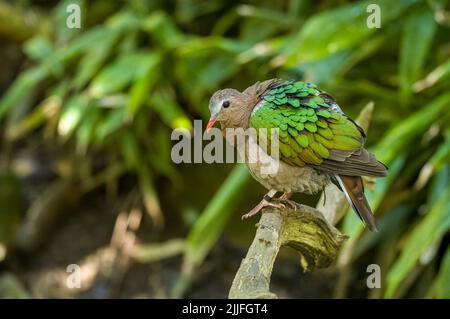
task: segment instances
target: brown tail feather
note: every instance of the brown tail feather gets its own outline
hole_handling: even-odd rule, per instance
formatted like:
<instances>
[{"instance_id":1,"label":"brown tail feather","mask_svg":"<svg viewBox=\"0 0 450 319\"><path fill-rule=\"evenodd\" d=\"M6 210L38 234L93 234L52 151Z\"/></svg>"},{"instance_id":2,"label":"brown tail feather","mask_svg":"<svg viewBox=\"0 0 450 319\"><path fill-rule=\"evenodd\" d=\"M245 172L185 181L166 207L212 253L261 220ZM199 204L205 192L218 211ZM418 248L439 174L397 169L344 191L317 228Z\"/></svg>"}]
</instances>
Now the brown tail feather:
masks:
<instances>
[{"instance_id":1,"label":"brown tail feather","mask_svg":"<svg viewBox=\"0 0 450 319\"><path fill-rule=\"evenodd\" d=\"M337 180L338 180L343 192L346 194L347 199L359 217L368 227L371 231L378 232L375 219L373 215L364 193L364 189L361 177L359 176L353 176L337 175Z\"/></svg>"}]
</instances>

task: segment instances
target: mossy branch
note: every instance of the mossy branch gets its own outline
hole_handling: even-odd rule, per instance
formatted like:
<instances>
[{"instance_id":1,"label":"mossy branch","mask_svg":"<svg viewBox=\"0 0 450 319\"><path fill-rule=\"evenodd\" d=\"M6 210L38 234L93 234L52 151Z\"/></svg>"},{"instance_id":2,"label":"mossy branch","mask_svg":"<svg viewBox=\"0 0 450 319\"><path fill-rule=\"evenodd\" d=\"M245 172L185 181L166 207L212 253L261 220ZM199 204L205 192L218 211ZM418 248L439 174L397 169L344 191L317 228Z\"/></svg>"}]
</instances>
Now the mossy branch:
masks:
<instances>
[{"instance_id":1,"label":"mossy branch","mask_svg":"<svg viewBox=\"0 0 450 319\"><path fill-rule=\"evenodd\" d=\"M229 294L229 298L251 298L264 299L278 297L269 290L270 278L275 260L281 246L288 246L297 250L300 254L300 262L305 270L328 267L336 259L341 243L347 238L328 222L318 210L308 206L297 204L296 210L288 209L280 210L272 208L267 208L263 210L261 218L258 224L255 237L233 281Z\"/></svg>"}]
</instances>

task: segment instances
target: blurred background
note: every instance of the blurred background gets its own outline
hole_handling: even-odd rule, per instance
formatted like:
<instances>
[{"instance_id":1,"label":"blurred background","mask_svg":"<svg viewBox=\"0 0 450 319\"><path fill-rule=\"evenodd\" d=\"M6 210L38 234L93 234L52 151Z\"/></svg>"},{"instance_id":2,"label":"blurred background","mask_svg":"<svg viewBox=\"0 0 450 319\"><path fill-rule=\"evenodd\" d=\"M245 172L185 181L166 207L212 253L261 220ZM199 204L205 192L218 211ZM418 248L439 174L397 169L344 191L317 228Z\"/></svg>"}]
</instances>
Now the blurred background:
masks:
<instances>
[{"instance_id":1,"label":"blurred background","mask_svg":"<svg viewBox=\"0 0 450 319\"><path fill-rule=\"evenodd\" d=\"M251 242L258 217L242 222L240 216L258 203L265 191L241 166L230 164L174 164L171 160L171 133L174 128L192 129L193 119L209 119L208 99L215 90L226 87L244 89L255 82L275 77L312 81L335 97L345 112L354 119L367 103L375 103L366 146L390 168L388 178L379 179L368 195L379 222L380 233L368 233L353 213L347 214L337 227L349 236L334 266L304 274L295 251L283 248L274 267L272 289L281 298L450 298L450 88L450 1L441 0L373 0L365 1L297 0L277 1L177 0L88 1L0 0L0 231L0 298L121 298L226 297L233 278ZM380 289L367 289L368 264L380 264L382 281ZM374 11L366 11L370 4L380 5L381 28L369 28L365 22ZM315 206L319 196L297 196L296 201ZM80 7L81 27L76 29L76 11L72 3Z\"/></svg>"}]
</instances>

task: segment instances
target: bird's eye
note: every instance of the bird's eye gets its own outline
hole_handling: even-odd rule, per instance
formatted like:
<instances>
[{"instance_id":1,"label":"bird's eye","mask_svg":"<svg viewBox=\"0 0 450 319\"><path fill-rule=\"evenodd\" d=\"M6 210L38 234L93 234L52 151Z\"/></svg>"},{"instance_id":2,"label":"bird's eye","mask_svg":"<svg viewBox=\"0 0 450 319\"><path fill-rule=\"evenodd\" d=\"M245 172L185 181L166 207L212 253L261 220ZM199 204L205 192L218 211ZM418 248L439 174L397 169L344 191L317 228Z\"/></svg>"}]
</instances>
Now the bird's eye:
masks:
<instances>
[{"instance_id":1,"label":"bird's eye","mask_svg":"<svg viewBox=\"0 0 450 319\"><path fill-rule=\"evenodd\" d=\"M230 102L227 100L226 100L222 102L222 107L225 108L229 107L230 106Z\"/></svg>"}]
</instances>

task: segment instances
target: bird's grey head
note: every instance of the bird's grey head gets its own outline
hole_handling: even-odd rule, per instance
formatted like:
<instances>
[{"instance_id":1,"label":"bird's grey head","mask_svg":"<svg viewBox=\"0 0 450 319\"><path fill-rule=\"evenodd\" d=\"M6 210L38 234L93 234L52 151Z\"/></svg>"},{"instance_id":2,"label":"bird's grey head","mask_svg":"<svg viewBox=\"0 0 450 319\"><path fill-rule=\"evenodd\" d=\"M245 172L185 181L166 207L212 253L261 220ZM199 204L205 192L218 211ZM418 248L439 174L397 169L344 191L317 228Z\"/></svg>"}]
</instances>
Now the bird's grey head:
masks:
<instances>
[{"instance_id":1,"label":"bird's grey head","mask_svg":"<svg viewBox=\"0 0 450 319\"><path fill-rule=\"evenodd\" d=\"M243 99L243 94L237 90L228 88L226 89L220 90L214 93L209 102L209 108L211 115L210 119L207 126L207 131L218 121L222 123L222 127L232 127L238 125L237 118L240 118L242 111L241 109L243 104L245 103L245 99Z\"/></svg>"},{"instance_id":2,"label":"bird's grey head","mask_svg":"<svg viewBox=\"0 0 450 319\"><path fill-rule=\"evenodd\" d=\"M209 102L209 108L211 117L216 117L220 121L219 115L226 112L225 110L230 108L236 103L236 99L238 99L241 93L234 89L228 88L226 89L220 90L214 93ZM222 117L221 115L222 119L225 119Z\"/></svg>"}]
</instances>

